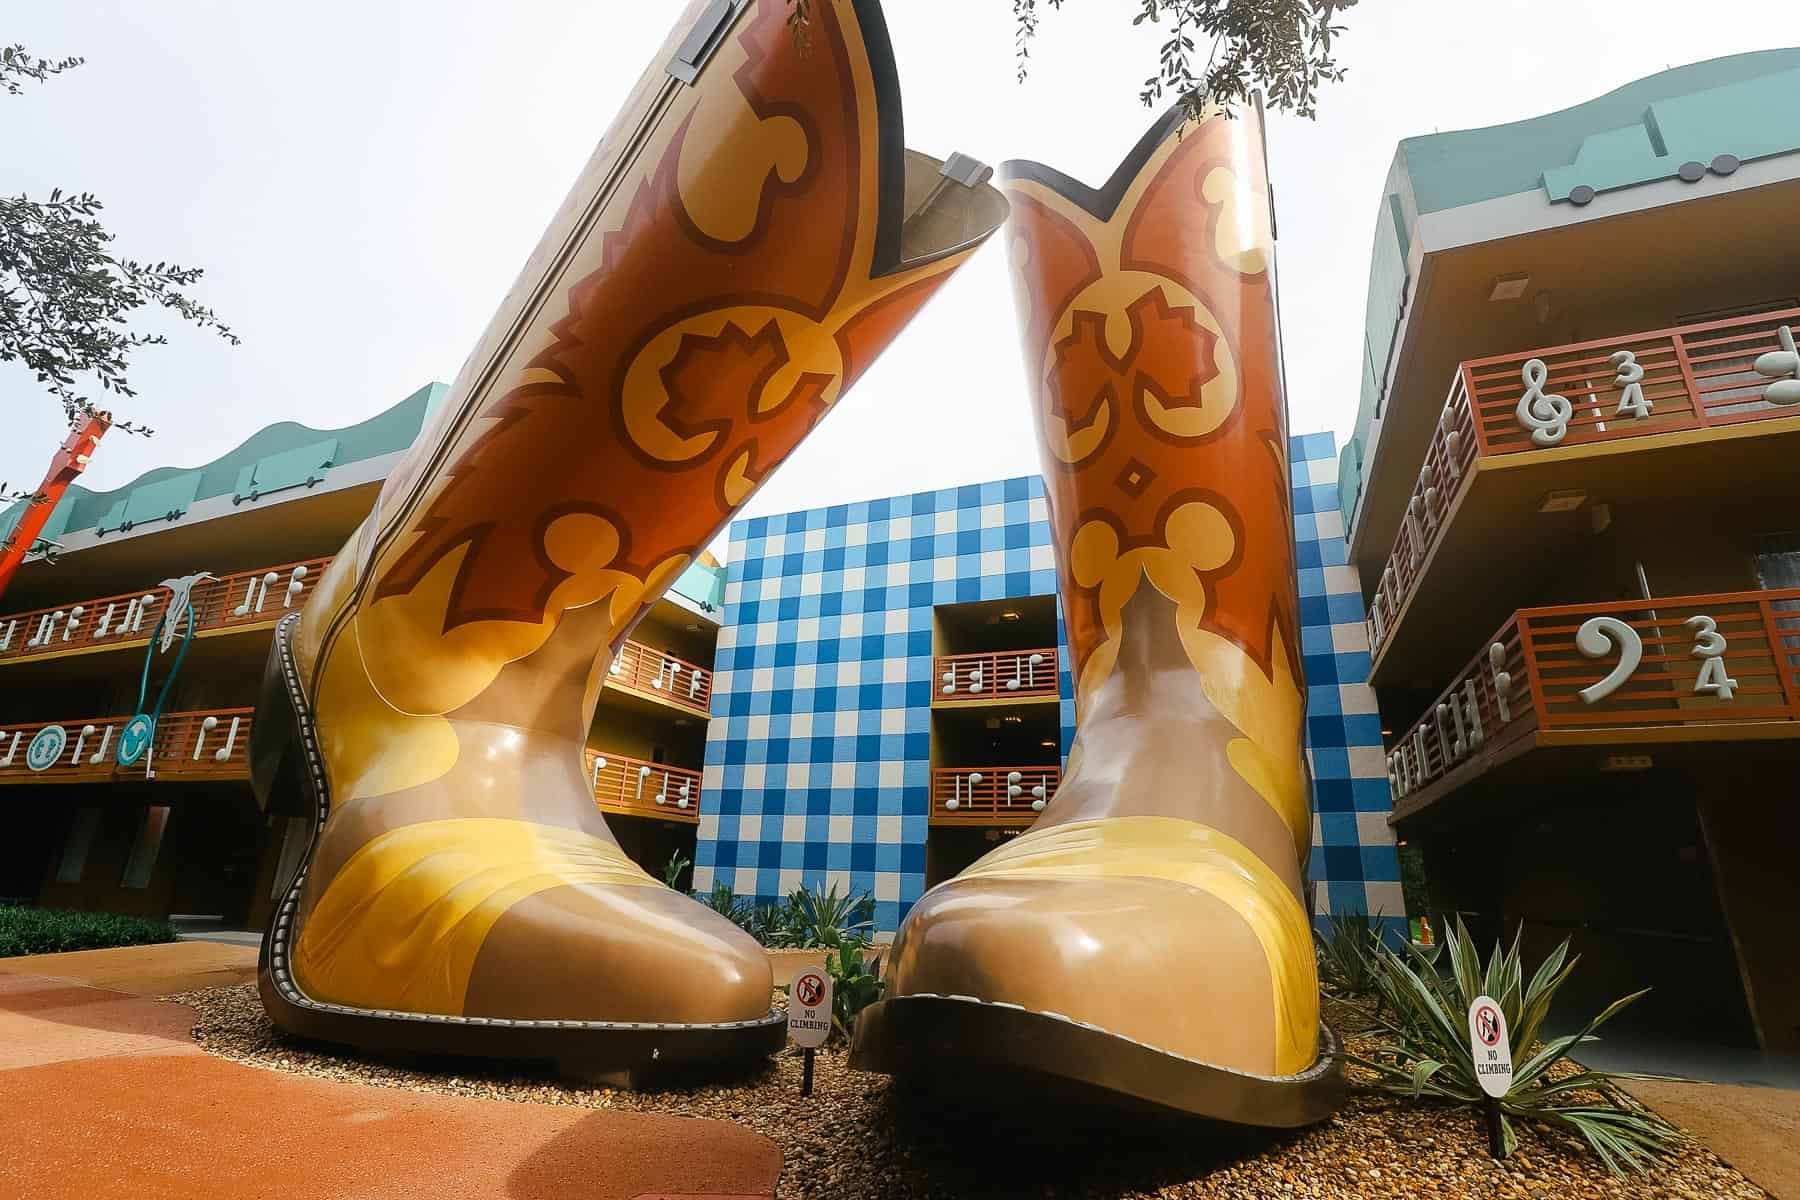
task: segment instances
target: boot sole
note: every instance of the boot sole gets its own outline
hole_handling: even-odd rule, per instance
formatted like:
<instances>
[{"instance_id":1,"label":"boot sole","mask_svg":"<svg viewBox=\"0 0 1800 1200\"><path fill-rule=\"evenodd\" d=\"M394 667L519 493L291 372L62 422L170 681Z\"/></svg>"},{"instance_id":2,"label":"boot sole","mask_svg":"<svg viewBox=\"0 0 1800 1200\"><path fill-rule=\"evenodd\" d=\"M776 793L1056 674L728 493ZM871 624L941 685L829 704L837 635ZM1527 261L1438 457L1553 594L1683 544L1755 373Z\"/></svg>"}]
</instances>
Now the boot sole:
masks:
<instances>
[{"instance_id":1,"label":"boot sole","mask_svg":"<svg viewBox=\"0 0 1800 1200\"><path fill-rule=\"evenodd\" d=\"M966 1094L972 1079L999 1101L1041 1103L1047 1093L1076 1104L1268 1128L1295 1128L1322 1121L1338 1108L1345 1094L1341 1045L1330 1027L1320 1024L1319 1061L1305 1073L1284 1077L1255 1076L1176 1055L1069 1018L961 996L912 995L878 1002L859 1014L849 1061L850 1068L899 1076L941 1090Z\"/></svg>"},{"instance_id":2,"label":"boot sole","mask_svg":"<svg viewBox=\"0 0 1800 1200\"><path fill-rule=\"evenodd\" d=\"M329 810L328 784L310 710L301 687L291 648L291 635L300 614L288 614L275 629L252 732L251 761L252 786L260 806L268 812L308 819L309 844L293 877L273 910L259 956L257 986L274 1025L295 1036L348 1046L378 1055L439 1056L553 1063L560 1075L626 1087L643 1087L664 1075L747 1067L776 1053L785 1041L785 1015L774 1010L755 1020L712 1024L680 1024L468 1017L359 1008L316 1000L302 992L291 969L298 900Z\"/></svg>"}]
</instances>

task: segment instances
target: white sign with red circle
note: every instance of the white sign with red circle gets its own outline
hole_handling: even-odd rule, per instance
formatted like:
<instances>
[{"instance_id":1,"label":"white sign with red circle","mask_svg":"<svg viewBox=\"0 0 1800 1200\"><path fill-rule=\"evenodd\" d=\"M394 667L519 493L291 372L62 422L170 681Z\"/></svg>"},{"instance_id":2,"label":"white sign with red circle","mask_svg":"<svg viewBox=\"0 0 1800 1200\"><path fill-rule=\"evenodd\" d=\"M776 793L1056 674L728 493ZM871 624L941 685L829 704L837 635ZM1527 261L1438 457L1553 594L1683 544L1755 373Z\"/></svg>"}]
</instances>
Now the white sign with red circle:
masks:
<instances>
[{"instance_id":1,"label":"white sign with red circle","mask_svg":"<svg viewBox=\"0 0 1800 1200\"><path fill-rule=\"evenodd\" d=\"M788 1017L788 1031L794 1042L802 1048L812 1049L822 1045L829 1037L832 1027L832 986L830 978L821 968L804 968L794 977L789 990Z\"/></svg>"},{"instance_id":2,"label":"white sign with red circle","mask_svg":"<svg viewBox=\"0 0 1800 1200\"><path fill-rule=\"evenodd\" d=\"M1471 1004L1468 1016L1475 1075L1483 1091L1490 1096L1502 1099L1510 1089L1513 1075L1513 1062L1505 1020L1498 1002L1487 996L1478 996Z\"/></svg>"}]
</instances>

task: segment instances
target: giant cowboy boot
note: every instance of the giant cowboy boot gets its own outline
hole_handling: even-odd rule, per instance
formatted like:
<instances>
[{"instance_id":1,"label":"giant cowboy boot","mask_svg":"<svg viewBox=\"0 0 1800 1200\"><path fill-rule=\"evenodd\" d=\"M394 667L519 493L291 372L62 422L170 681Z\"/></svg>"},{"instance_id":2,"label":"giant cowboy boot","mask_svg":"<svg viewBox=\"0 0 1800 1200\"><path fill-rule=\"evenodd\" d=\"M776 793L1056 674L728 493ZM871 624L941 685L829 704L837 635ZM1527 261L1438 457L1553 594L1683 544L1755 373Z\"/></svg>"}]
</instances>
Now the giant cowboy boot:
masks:
<instances>
[{"instance_id":1,"label":"giant cowboy boot","mask_svg":"<svg viewBox=\"0 0 1800 1200\"><path fill-rule=\"evenodd\" d=\"M877 0L815 0L802 47L779 0L694 2L576 184L435 416L303 610L279 626L255 726L253 780L265 804L315 820L312 848L273 916L259 978L273 1020L294 1033L376 1049L550 1059L586 1075L634 1077L653 1067L765 1056L783 1039L761 948L729 922L645 874L617 846L587 784L581 756L607 664L636 621L1005 214L1004 201L972 159L938 161L904 150L892 56Z\"/></svg>"},{"instance_id":2,"label":"giant cowboy boot","mask_svg":"<svg viewBox=\"0 0 1800 1200\"><path fill-rule=\"evenodd\" d=\"M1098 191L1032 162L1002 167L1012 211L1010 241L1077 692L1078 726L1063 785L1032 828L921 897L893 947L887 999L861 1016L851 1064L898 1074L1016 1075L1093 1099L1259 1125L1292 1126L1320 1119L1335 1106L1343 1085L1334 1039L1322 1025L1309 920L1301 899L1311 824L1304 762L1292 523L1267 190L1257 113L1214 114L1183 131L1180 109L1158 124Z\"/></svg>"}]
</instances>

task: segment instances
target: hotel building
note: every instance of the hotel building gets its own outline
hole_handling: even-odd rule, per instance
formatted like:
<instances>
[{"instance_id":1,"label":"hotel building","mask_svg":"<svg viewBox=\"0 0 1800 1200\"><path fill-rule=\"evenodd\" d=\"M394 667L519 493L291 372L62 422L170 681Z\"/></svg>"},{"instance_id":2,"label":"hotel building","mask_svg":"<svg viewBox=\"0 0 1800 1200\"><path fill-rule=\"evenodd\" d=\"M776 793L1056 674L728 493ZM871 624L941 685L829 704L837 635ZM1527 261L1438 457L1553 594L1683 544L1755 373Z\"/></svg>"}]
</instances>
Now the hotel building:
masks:
<instances>
[{"instance_id":1,"label":"hotel building","mask_svg":"<svg viewBox=\"0 0 1800 1200\"><path fill-rule=\"evenodd\" d=\"M1596 1002L1651 985L1634 1018L1681 1029L1705 1012L1712 1036L1772 1050L1800 1050L1800 973L1791 922L1800 900L1792 847L1800 843L1800 470L1800 268L1800 49L1747 54L1669 69L1567 110L1489 128L1404 139L1376 207L1359 418L1340 460L1350 555L1364 588L1398 837L1421 852L1435 910L1462 910L1486 938L1523 925L1537 949L1571 934L1585 962L1572 985Z\"/></svg>"}]
</instances>

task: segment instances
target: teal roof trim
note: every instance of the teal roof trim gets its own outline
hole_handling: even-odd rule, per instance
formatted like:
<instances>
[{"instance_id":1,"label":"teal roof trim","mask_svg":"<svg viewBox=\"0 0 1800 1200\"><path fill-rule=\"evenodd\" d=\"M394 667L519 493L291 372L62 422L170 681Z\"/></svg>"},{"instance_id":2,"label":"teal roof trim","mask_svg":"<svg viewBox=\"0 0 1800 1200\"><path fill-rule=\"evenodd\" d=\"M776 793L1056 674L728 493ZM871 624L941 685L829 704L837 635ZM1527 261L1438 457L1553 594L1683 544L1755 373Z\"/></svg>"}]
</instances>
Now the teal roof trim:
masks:
<instances>
[{"instance_id":1,"label":"teal roof trim","mask_svg":"<svg viewBox=\"0 0 1800 1200\"><path fill-rule=\"evenodd\" d=\"M722 609L726 575L724 566L709 567L696 560L687 567L672 586L672 590L694 603L707 612L718 612Z\"/></svg>"},{"instance_id":2,"label":"teal roof trim","mask_svg":"<svg viewBox=\"0 0 1800 1200\"><path fill-rule=\"evenodd\" d=\"M1667 150L1667 168L1631 182L1668 177L1685 161L1709 162L1720 152L1746 159L1780 151L1767 149L1751 154L1731 148L1740 135L1748 146L1788 140L1787 149L1800 149L1792 111L1793 97L1775 94L1792 86L1791 73L1800 69L1800 47L1734 55L1676 67L1623 86L1596 99L1553 113L1509 124L1403 139L1400 144L1418 212L1425 214L1544 187L1547 173L1576 164L1582 155L1615 168L1626 162L1643 163L1652 120L1659 128ZM1755 95L1754 105L1767 104L1765 93L1787 103L1747 109L1745 96ZM1703 143L1717 148L1695 150Z\"/></svg>"},{"instance_id":3,"label":"teal roof trim","mask_svg":"<svg viewBox=\"0 0 1800 1200\"><path fill-rule=\"evenodd\" d=\"M195 502L228 495L240 501L289 487L308 486L308 477L324 478L334 468L404 450L416 439L429 414L442 403L448 385L432 382L369 420L337 430L319 430L294 422L280 422L258 431L228 454L197 468L154 468L123 487L102 493L72 485L51 517L44 536L52 538L67 530L96 530L105 534L124 527L124 523L180 516ZM0 517L0 530L16 524L22 503Z\"/></svg>"},{"instance_id":4,"label":"teal roof trim","mask_svg":"<svg viewBox=\"0 0 1800 1200\"><path fill-rule=\"evenodd\" d=\"M1676 176L1682 164L1712 164L1725 154L1741 163L1800 149L1800 67L1651 104L1638 124L1589 136L1571 164L1544 171L1544 185L1552 201L1567 200L1575 186L1587 185L1597 193Z\"/></svg>"}]
</instances>

